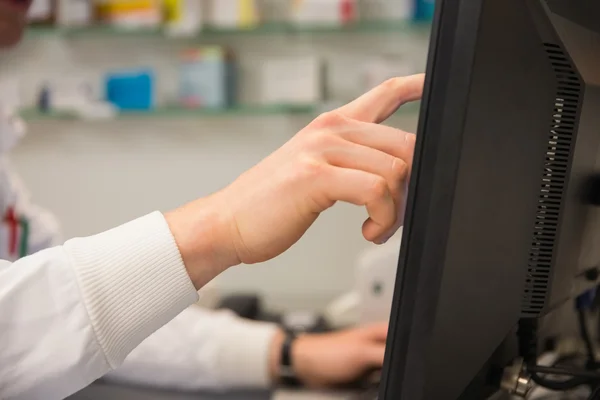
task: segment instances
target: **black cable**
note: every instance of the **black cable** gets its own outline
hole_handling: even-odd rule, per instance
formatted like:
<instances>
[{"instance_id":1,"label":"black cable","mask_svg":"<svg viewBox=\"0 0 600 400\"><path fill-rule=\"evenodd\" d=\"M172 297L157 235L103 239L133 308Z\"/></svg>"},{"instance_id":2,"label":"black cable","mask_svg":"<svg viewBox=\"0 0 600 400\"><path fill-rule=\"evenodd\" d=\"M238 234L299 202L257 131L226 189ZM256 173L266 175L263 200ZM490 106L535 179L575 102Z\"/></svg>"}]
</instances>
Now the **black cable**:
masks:
<instances>
[{"instance_id":1,"label":"black cable","mask_svg":"<svg viewBox=\"0 0 600 400\"><path fill-rule=\"evenodd\" d=\"M537 365L537 320L533 319L520 319L517 332L519 343L519 353L524 359L533 382L542 387L556 391L567 391L589 383L593 381L600 381L600 375L587 371L577 371L552 367L543 367ZM571 378L564 380L554 380L538 375L541 373L550 373L550 374L571 376ZM593 374L589 376L581 376L580 372L587 374Z\"/></svg>"},{"instance_id":2,"label":"black cable","mask_svg":"<svg viewBox=\"0 0 600 400\"><path fill-rule=\"evenodd\" d=\"M589 395L588 400L600 400L600 386L597 386L592 392L590 396Z\"/></svg>"},{"instance_id":3,"label":"black cable","mask_svg":"<svg viewBox=\"0 0 600 400\"><path fill-rule=\"evenodd\" d=\"M589 379L580 377L573 377L567 380L562 381L552 380L542 377L536 373L531 373L531 378L534 383L541 387L552 390L557 391L565 391L574 389L581 386L589 383Z\"/></svg>"},{"instance_id":4,"label":"black cable","mask_svg":"<svg viewBox=\"0 0 600 400\"><path fill-rule=\"evenodd\" d=\"M532 365L527 367L533 381L540 386L557 391L563 391L570 390L595 381L600 383L600 374L592 371L570 369ZM538 374L547 374L569 376L572 378L565 380L552 380L541 376Z\"/></svg>"},{"instance_id":5,"label":"black cable","mask_svg":"<svg viewBox=\"0 0 600 400\"><path fill-rule=\"evenodd\" d=\"M581 355L579 354L567 354L569 355L564 355L556 359L554 363L551 365L554 367L561 367L559 366L565 367L578 365L578 363L575 363L581 360Z\"/></svg>"},{"instance_id":6,"label":"black cable","mask_svg":"<svg viewBox=\"0 0 600 400\"><path fill-rule=\"evenodd\" d=\"M527 367L527 370L534 373L548 374L575 377L583 378L593 380L598 380L600 383L600 373L594 371L577 369L555 367L551 367L535 365Z\"/></svg>"}]
</instances>

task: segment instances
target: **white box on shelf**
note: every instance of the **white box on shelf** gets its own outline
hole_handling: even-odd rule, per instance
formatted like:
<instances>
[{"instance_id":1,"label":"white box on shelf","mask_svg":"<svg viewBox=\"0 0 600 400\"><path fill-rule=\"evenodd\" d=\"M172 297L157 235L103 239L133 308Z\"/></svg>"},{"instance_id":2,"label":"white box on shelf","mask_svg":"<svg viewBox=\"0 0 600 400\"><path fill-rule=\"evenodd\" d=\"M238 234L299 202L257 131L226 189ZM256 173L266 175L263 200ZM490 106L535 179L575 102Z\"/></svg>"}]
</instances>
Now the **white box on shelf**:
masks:
<instances>
[{"instance_id":1,"label":"white box on shelf","mask_svg":"<svg viewBox=\"0 0 600 400\"><path fill-rule=\"evenodd\" d=\"M251 28L257 25L259 21L257 5L255 0L211 0L208 6L207 24L215 27L226 28Z\"/></svg>"},{"instance_id":2,"label":"white box on shelf","mask_svg":"<svg viewBox=\"0 0 600 400\"><path fill-rule=\"evenodd\" d=\"M323 86L323 79L324 77L321 59L315 56L307 56L305 57L296 57L282 58L266 60L263 65L261 72L261 103L266 104L314 105L322 100Z\"/></svg>"},{"instance_id":3,"label":"white box on shelf","mask_svg":"<svg viewBox=\"0 0 600 400\"><path fill-rule=\"evenodd\" d=\"M369 59L365 62L363 75L364 85L364 91L367 91L382 83L386 80L391 78L405 76L409 75L415 72L411 63L407 61L405 57L391 55L387 56L383 55Z\"/></svg>"},{"instance_id":4,"label":"white box on shelf","mask_svg":"<svg viewBox=\"0 0 600 400\"><path fill-rule=\"evenodd\" d=\"M289 20L291 10L290 1L282 0L258 0L257 6L258 6L260 13L261 21L266 22L280 22Z\"/></svg>"},{"instance_id":5,"label":"white box on shelf","mask_svg":"<svg viewBox=\"0 0 600 400\"><path fill-rule=\"evenodd\" d=\"M355 21L357 17L357 0L298 0L293 2L292 1L291 18L292 23L308 25L319 25L324 24L341 25Z\"/></svg>"},{"instance_id":6,"label":"white box on shelf","mask_svg":"<svg viewBox=\"0 0 600 400\"><path fill-rule=\"evenodd\" d=\"M109 23L117 28L130 30L159 27L162 22L162 17L160 13L155 10L143 10L141 11L133 12L112 17Z\"/></svg>"},{"instance_id":7,"label":"white box on shelf","mask_svg":"<svg viewBox=\"0 0 600 400\"><path fill-rule=\"evenodd\" d=\"M411 20L415 14L415 0L362 0L360 3L360 8L361 18L374 21L389 20L399 21L404 20Z\"/></svg>"},{"instance_id":8,"label":"white box on shelf","mask_svg":"<svg viewBox=\"0 0 600 400\"><path fill-rule=\"evenodd\" d=\"M53 8L51 0L33 0L33 1L28 12L28 20L33 21L45 20L49 19L52 15Z\"/></svg>"},{"instance_id":9,"label":"white box on shelf","mask_svg":"<svg viewBox=\"0 0 600 400\"><path fill-rule=\"evenodd\" d=\"M88 0L59 0L57 10L57 21L59 26L84 26L90 24L93 19L93 4Z\"/></svg>"}]
</instances>

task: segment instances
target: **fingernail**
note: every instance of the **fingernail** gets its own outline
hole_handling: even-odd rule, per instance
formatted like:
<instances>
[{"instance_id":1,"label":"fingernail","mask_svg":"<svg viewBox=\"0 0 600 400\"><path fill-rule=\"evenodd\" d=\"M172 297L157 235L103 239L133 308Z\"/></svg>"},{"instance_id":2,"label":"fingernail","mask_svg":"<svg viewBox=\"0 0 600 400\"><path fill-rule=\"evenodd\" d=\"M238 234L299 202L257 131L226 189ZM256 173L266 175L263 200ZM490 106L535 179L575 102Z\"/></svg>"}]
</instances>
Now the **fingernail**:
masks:
<instances>
[{"instance_id":1,"label":"fingernail","mask_svg":"<svg viewBox=\"0 0 600 400\"><path fill-rule=\"evenodd\" d=\"M416 141L416 135L412 133L407 132L405 135L405 142L409 143L410 144L414 144Z\"/></svg>"}]
</instances>

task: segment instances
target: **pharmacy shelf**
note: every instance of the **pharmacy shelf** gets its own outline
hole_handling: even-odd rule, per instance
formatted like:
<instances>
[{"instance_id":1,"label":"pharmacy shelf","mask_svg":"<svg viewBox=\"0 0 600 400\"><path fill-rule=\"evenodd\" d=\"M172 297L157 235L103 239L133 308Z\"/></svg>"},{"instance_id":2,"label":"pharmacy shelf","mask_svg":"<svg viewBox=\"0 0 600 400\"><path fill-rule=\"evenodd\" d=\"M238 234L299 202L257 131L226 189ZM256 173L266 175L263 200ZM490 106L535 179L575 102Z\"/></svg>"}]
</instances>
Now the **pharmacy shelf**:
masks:
<instances>
[{"instance_id":1,"label":"pharmacy shelf","mask_svg":"<svg viewBox=\"0 0 600 400\"><path fill-rule=\"evenodd\" d=\"M191 37L187 36L179 37L170 36L162 29L128 29L109 26L95 26L76 28L31 27L28 31L28 37L61 36L67 37L104 36L137 36L160 37L189 40L232 35L236 36L259 35L302 35L351 33L374 34L399 33L427 33L431 27L430 23L424 22L385 20L381 21L364 21L342 26L330 25L299 25L287 23L266 23L254 28L243 29L231 28L216 28L206 27L198 35Z\"/></svg>"},{"instance_id":2,"label":"pharmacy shelf","mask_svg":"<svg viewBox=\"0 0 600 400\"><path fill-rule=\"evenodd\" d=\"M244 116L251 116L306 115L314 114L318 111L318 107L313 106L283 105L273 105L271 106L240 106L228 109L192 109L175 106L160 107L150 111L124 111L117 115L115 119L148 118L198 118L216 116L225 116L229 117ZM26 121L49 120L76 120L81 119L71 112L42 112L36 109L25 109L20 114Z\"/></svg>"},{"instance_id":3,"label":"pharmacy shelf","mask_svg":"<svg viewBox=\"0 0 600 400\"><path fill-rule=\"evenodd\" d=\"M98 121L106 121L132 119L163 118L169 119L188 118L225 117L230 118L249 116L254 117L285 116L304 116L313 117L320 113L331 109L337 106L309 105L304 106L300 105L274 105L264 106L244 105L228 109L192 109L175 106L169 106L161 107L151 111L130 111L122 112L113 119L106 119ZM19 114L27 121L85 121L70 112L42 112L36 109L25 109ZM396 115L418 115L420 102L415 102L402 106ZM91 122L94 120L87 120Z\"/></svg>"}]
</instances>

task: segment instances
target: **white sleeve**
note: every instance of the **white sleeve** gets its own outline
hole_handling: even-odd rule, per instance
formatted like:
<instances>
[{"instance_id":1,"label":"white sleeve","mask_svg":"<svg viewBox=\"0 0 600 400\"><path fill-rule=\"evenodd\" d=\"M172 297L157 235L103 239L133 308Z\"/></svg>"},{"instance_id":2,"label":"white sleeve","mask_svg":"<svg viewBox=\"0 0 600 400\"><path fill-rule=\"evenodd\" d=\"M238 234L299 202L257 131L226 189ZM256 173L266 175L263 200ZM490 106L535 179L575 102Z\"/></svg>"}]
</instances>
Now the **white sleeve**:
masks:
<instances>
[{"instance_id":1,"label":"white sleeve","mask_svg":"<svg viewBox=\"0 0 600 400\"><path fill-rule=\"evenodd\" d=\"M0 262L0 398L4 400L61 399L79 390L122 363L127 355L148 336L197 300L197 293L187 274L175 241L162 214L156 212L147 216L95 236L70 240L65 245L45 250L12 263Z\"/></svg>"},{"instance_id":2,"label":"white sleeve","mask_svg":"<svg viewBox=\"0 0 600 400\"><path fill-rule=\"evenodd\" d=\"M104 379L114 382L159 387L164 389L195 390L207 389L216 390L227 388L267 388L271 383L269 373L269 354L270 344L277 329L275 325L244 320L228 312L216 312L204 309L198 306L192 306L147 339L131 353L121 367L107 375Z\"/></svg>"}]
</instances>

